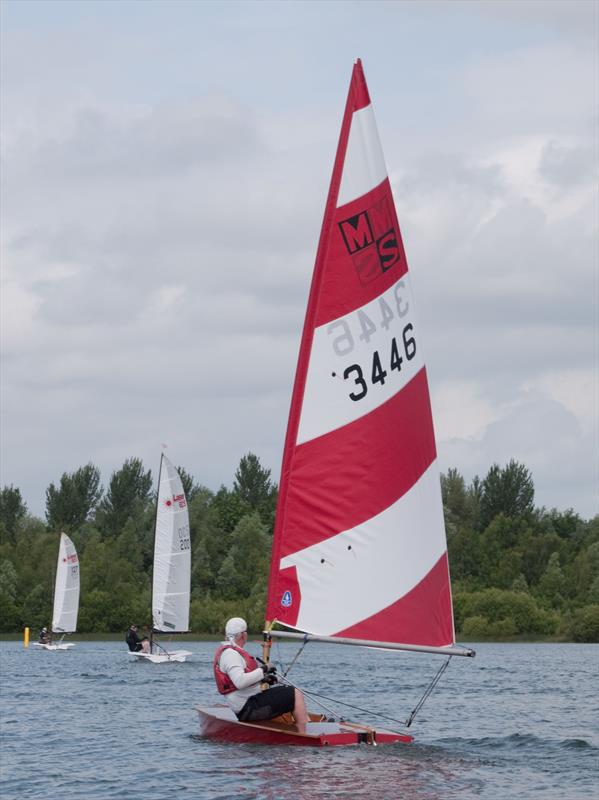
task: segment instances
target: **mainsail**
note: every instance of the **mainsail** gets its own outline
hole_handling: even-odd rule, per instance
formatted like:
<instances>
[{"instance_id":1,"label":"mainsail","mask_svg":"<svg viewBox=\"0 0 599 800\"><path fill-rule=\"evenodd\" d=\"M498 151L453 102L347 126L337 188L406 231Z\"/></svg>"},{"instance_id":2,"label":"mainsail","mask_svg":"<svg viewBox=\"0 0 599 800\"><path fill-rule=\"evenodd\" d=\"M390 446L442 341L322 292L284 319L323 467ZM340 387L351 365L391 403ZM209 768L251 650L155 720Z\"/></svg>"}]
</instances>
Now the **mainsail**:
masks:
<instances>
[{"instance_id":1,"label":"mainsail","mask_svg":"<svg viewBox=\"0 0 599 800\"><path fill-rule=\"evenodd\" d=\"M56 573L52 623L52 631L56 633L71 633L76 631L79 601L80 583L80 577L78 557L74 544L65 533L61 533Z\"/></svg>"},{"instance_id":2,"label":"mainsail","mask_svg":"<svg viewBox=\"0 0 599 800\"><path fill-rule=\"evenodd\" d=\"M153 630L159 632L186 632L189 628L189 613L191 562L190 533L187 503L179 474L167 457L163 453L160 466L155 535L152 602Z\"/></svg>"},{"instance_id":3,"label":"mainsail","mask_svg":"<svg viewBox=\"0 0 599 800\"><path fill-rule=\"evenodd\" d=\"M427 379L405 253L366 81L359 59L353 70L325 212L303 332L284 451L267 602L267 619L310 634L439 647L454 644L453 615L439 474Z\"/></svg>"}]
</instances>

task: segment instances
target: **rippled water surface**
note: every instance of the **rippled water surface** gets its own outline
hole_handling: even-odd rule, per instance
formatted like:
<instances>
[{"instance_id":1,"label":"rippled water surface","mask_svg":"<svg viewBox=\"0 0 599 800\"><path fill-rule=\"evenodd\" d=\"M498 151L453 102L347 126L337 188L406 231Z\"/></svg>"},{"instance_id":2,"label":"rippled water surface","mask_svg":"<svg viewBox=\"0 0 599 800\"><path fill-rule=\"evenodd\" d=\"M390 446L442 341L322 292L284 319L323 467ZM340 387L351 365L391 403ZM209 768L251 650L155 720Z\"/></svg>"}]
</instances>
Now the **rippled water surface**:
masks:
<instances>
[{"instance_id":1,"label":"rippled water surface","mask_svg":"<svg viewBox=\"0 0 599 800\"><path fill-rule=\"evenodd\" d=\"M538 644L480 644L475 660L455 658L409 731L417 738L413 745L366 746L326 749L223 744L199 738L194 704L217 702L210 668L215 643L184 643L194 654L185 664L156 665L131 661L123 642L79 642L68 652L48 652L13 642L0 642L2 748L0 798L160 799L165 798L271 798L275 800L310 800L314 798L415 798L421 800L454 798L535 798L571 800L597 798L599 746L598 645ZM345 710L347 718L376 723L375 711L404 721L442 661L433 656L376 652L355 648L310 643L289 675L300 685L370 710L371 714ZM287 664L297 651L294 644L274 645L275 659ZM399 727L388 720L377 720L384 727Z\"/></svg>"}]
</instances>

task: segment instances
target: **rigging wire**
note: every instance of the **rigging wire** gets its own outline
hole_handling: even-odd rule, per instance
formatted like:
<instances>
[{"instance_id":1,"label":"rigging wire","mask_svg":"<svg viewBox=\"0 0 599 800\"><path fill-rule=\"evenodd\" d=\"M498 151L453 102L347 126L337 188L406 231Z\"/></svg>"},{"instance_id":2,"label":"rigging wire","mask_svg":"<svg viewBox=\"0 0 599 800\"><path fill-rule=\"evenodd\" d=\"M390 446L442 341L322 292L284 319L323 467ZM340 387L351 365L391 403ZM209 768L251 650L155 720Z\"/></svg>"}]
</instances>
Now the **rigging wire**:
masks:
<instances>
[{"instance_id":1,"label":"rigging wire","mask_svg":"<svg viewBox=\"0 0 599 800\"><path fill-rule=\"evenodd\" d=\"M302 646L289 665L280 676L284 681L304 694L330 713L341 719L341 715L328 708L325 704L315 698L320 698L339 705L374 716L384 718L403 726L409 728L422 707L431 694L449 665L452 656L449 656L447 660L442 664L423 694L411 712L407 720L399 720L389 715L362 708L337 699L331 698L311 690L302 689L292 682L286 677L306 645L308 640L304 640ZM278 651L278 660L282 667L283 662Z\"/></svg>"},{"instance_id":2,"label":"rigging wire","mask_svg":"<svg viewBox=\"0 0 599 800\"><path fill-rule=\"evenodd\" d=\"M411 713L408 719L405 723L406 727L410 727L416 715L430 695L450 663L452 656L449 656L446 662L444 662L436 674L423 695Z\"/></svg>"}]
</instances>

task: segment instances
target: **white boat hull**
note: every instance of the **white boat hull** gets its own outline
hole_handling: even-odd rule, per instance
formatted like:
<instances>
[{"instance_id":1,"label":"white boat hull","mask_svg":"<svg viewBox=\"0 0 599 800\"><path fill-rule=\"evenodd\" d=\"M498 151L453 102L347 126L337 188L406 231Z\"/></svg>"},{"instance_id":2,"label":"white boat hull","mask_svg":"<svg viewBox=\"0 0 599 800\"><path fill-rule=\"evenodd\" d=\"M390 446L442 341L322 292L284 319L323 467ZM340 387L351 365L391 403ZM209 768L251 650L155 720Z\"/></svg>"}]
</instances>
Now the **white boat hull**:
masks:
<instances>
[{"instance_id":1,"label":"white boat hull","mask_svg":"<svg viewBox=\"0 0 599 800\"><path fill-rule=\"evenodd\" d=\"M45 644L36 642L32 644L37 647L52 651L63 650L67 650L75 646L74 643L56 644Z\"/></svg>"},{"instance_id":2,"label":"white boat hull","mask_svg":"<svg viewBox=\"0 0 599 800\"><path fill-rule=\"evenodd\" d=\"M129 655L135 659L141 661L147 661L153 663L162 663L177 662L181 663L186 661L187 657L192 655L191 651L179 650L180 651L175 651L151 654L140 651L138 652L130 651Z\"/></svg>"}]
</instances>

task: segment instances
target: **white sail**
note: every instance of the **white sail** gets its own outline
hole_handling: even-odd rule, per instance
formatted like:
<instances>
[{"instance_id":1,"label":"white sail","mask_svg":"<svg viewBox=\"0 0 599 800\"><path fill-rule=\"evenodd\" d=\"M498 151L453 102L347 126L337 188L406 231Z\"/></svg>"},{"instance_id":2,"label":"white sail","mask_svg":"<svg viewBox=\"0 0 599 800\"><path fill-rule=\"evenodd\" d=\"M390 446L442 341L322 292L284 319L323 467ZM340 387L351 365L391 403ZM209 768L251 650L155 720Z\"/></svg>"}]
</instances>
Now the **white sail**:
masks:
<instances>
[{"instance_id":1,"label":"white sail","mask_svg":"<svg viewBox=\"0 0 599 800\"><path fill-rule=\"evenodd\" d=\"M191 567L190 533L187 503L179 474L167 457L163 453L160 468L155 537L153 576L152 605L153 629L159 632L186 632L189 628L189 610Z\"/></svg>"},{"instance_id":2,"label":"white sail","mask_svg":"<svg viewBox=\"0 0 599 800\"><path fill-rule=\"evenodd\" d=\"M52 629L53 633L71 633L76 631L80 588L80 575L78 557L74 544L66 534L62 532L60 542L55 583Z\"/></svg>"}]
</instances>

